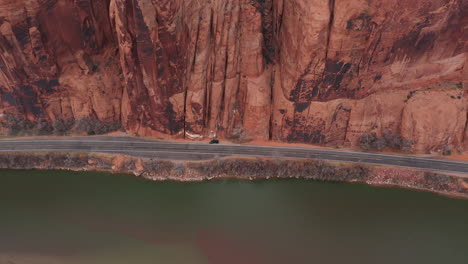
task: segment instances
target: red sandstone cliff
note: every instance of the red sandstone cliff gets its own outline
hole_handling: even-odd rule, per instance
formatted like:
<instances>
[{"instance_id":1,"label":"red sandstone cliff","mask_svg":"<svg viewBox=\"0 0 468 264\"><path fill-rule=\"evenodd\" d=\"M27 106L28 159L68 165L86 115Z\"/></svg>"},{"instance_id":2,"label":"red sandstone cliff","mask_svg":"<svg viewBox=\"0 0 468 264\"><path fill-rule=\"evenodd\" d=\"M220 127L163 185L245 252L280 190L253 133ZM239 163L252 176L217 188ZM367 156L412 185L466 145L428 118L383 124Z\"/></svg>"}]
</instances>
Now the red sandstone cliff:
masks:
<instances>
[{"instance_id":1,"label":"red sandstone cliff","mask_svg":"<svg viewBox=\"0 0 468 264\"><path fill-rule=\"evenodd\" d=\"M32 120L76 119L90 117L105 121L121 121L129 132L152 136L181 136L196 137L216 133L222 137L242 134L250 138L305 142L317 144L354 145L363 133L394 134L416 143L411 147L416 151L436 150L448 145L460 149L468 149L466 82L467 78L468 0L153 0L0 0L0 114L21 114Z\"/></svg>"}]
</instances>

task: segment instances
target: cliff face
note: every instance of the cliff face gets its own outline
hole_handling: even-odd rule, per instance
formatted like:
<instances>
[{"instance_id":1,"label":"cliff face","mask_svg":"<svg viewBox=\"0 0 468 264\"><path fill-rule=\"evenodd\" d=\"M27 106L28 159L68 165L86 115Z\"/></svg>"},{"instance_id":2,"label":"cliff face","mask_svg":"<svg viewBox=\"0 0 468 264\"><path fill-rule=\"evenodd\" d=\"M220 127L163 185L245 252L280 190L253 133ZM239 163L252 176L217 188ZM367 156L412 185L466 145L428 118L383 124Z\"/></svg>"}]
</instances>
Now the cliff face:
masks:
<instances>
[{"instance_id":1,"label":"cliff face","mask_svg":"<svg viewBox=\"0 0 468 264\"><path fill-rule=\"evenodd\" d=\"M105 121L120 121L129 132L150 136L184 136L193 138L215 134L222 137L241 137L334 145L356 145L362 134L397 135L410 142L416 142L411 146L414 151L436 150L448 145L461 149L468 147L466 80L468 75L466 67L468 8L468 0L340 0L84 0L0 0L0 113L25 115L30 120L76 119L90 117Z\"/></svg>"}]
</instances>

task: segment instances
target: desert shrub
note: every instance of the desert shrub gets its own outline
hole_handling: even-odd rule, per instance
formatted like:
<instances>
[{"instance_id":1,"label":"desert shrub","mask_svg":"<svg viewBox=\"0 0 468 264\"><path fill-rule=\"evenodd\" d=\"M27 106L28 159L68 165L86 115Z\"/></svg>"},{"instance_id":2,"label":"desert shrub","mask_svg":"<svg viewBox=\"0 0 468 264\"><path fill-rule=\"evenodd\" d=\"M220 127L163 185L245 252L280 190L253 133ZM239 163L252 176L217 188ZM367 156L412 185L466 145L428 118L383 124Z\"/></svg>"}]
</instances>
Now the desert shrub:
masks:
<instances>
[{"instance_id":1,"label":"desert shrub","mask_svg":"<svg viewBox=\"0 0 468 264\"><path fill-rule=\"evenodd\" d=\"M0 156L0 168L9 168L9 159L8 154L3 154L3 152Z\"/></svg>"},{"instance_id":2,"label":"desert shrub","mask_svg":"<svg viewBox=\"0 0 468 264\"><path fill-rule=\"evenodd\" d=\"M75 128L75 130L79 132L83 132L87 134L88 135L93 135L97 134L95 131L95 129L97 121L95 119L87 118L80 119L76 121Z\"/></svg>"},{"instance_id":3,"label":"desert shrub","mask_svg":"<svg viewBox=\"0 0 468 264\"><path fill-rule=\"evenodd\" d=\"M186 169L183 163L177 163L174 168L173 170L176 175L180 175L179 176L184 174L186 170Z\"/></svg>"},{"instance_id":4,"label":"desert shrub","mask_svg":"<svg viewBox=\"0 0 468 264\"><path fill-rule=\"evenodd\" d=\"M88 164L89 155L81 153L48 153L46 159L50 161L48 165L52 168L56 167L73 168L82 168Z\"/></svg>"},{"instance_id":5,"label":"desert shrub","mask_svg":"<svg viewBox=\"0 0 468 264\"><path fill-rule=\"evenodd\" d=\"M87 134L88 135L100 135L119 130L122 126L119 122L111 122L101 121L97 119L86 117L87 118L83 118L76 121L75 130L78 132L83 132Z\"/></svg>"},{"instance_id":6,"label":"desert shrub","mask_svg":"<svg viewBox=\"0 0 468 264\"><path fill-rule=\"evenodd\" d=\"M6 115L3 121L0 122L0 126L6 129L8 135L13 136L38 135L48 135L53 134L62 136L68 134L74 130L81 133L85 133L88 135L98 135L116 131L122 128L121 124L118 122L105 122L95 119L87 117L79 120L75 122L74 120L70 119L66 120L62 119L57 119L50 123L46 120L42 119L36 122L30 121L18 115Z\"/></svg>"},{"instance_id":7,"label":"desert shrub","mask_svg":"<svg viewBox=\"0 0 468 264\"><path fill-rule=\"evenodd\" d=\"M336 170L335 168L331 166L326 164L325 162L320 161L317 163L318 167L317 165L318 172L317 179L321 180L325 180L329 181L334 179L336 175Z\"/></svg>"},{"instance_id":8,"label":"desert shrub","mask_svg":"<svg viewBox=\"0 0 468 264\"><path fill-rule=\"evenodd\" d=\"M334 181L335 180L340 181L350 181L352 180L363 181L368 178L369 174L369 169L366 167L358 164L350 167L344 167L337 170L336 169Z\"/></svg>"},{"instance_id":9,"label":"desert shrub","mask_svg":"<svg viewBox=\"0 0 468 264\"><path fill-rule=\"evenodd\" d=\"M238 175L246 177L251 177L259 174L263 169L264 165L262 160L236 159L220 159L199 163L189 163L189 167L197 170L200 174L205 175L209 177L215 177L220 175L224 175L231 176Z\"/></svg>"},{"instance_id":10,"label":"desert shrub","mask_svg":"<svg viewBox=\"0 0 468 264\"><path fill-rule=\"evenodd\" d=\"M175 166L173 162L164 160L153 159L149 159L144 161L143 165L144 167L147 171L156 173L161 174L169 174L174 167Z\"/></svg>"},{"instance_id":11,"label":"desert shrub","mask_svg":"<svg viewBox=\"0 0 468 264\"><path fill-rule=\"evenodd\" d=\"M31 169L35 167L33 166L41 161L42 160L37 161L38 157L33 156L24 154L19 154L12 157L10 165L11 166L18 168L27 169Z\"/></svg>"},{"instance_id":12,"label":"desert shrub","mask_svg":"<svg viewBox=\"0 0 468 264\"><path fill-rule=\"evenodd\" d=\"M53 133L58 135L62 135L71 128L72 124L69 123L73 121L65 121L60 119L50 123L46 119L41 119L36 122L30 121L20 116L14 115L6 115L3 121L0 122L0 126L7 129L7 134L11 136L22 136L45 135L49 135Z\"/></svg>"},{"instance_id":13,"label":"desert shrub","mask_svg":"<svg viewBox=\"0 0 468 264\"><path fill-rule=\"evenodd\" d=\"M378 138L377 137L375 133L369 134L365 133L367 134L363 134L359 139L359 145L362 149L367 150L372 150L374 145Z\"/></svg>"},{"instance_id":14,"label":"desert shrub","mask_svg":"<svg viewBox=\"0 0 468 264\"><path fill-rule=\"evenodd\" d=\"M413 141L401 138L401 136L397 134L389 133L384 133L382 137L379 137L374 133L371 134L367 133L362 135L359 139L359 146L364 150L373 150L380 151L386 148L388 148L405 152L410 152L414 143Z\"/></svg>"},{"instance_id":15,"label":"desert shrub","mask_svg":"<svg viewBox=\"0 0 468 264\"><path fill-rule=\"evenodd\" d=\"M1 126L7 130L7 135L12 136L26 135L30 135L33 131L35 124L29 120L21 116L17 115L5 115L3 119L0 123Z\"/></svg>"},{"instance_id":16,"label":"desert shrub","mask_svg":"<svg viewBox=\"0 0 468 264\"><path fill-rule=\"evenodd\" d=\"M383 137L384 139L387 143L390 148L392 148L399 149L402 143L402 140L400 136L396 134L388 133L383 133Z\"/></svg>"},{"instance_id":17,"label":"desert shrub","mask_svg":"<svg viewBox=\"0 0 468 264\"><path fill-rule=\"evenodd\" d=\"M450 146L446 145L443 149L442 153L443 155L448 156L452 155L452 150Z\"/></svg>"},{"instance_id":18,"label":"desert shrub","mask_svg":"<svg viewBox=\"0 0 468 264\"><path fill-rule=\"evenodd\" d=\"M43 164L47 159L46 155L37 155L26 153L0 153L0 168L21 169L30 169L34 168L39 165Z\"/></svg>"},{"instance_id":19,"label":"desert shrub","mask_svg":"<svg viewBox=\"0 0 468 264\"><path fill-rule=\"evenodd\" d=\"M385 139L386 143L389 148L394 149L400 150L404 152L410 152L412 147L414 143L413 141L402 138L400 135L391 133L385 133L384 132L383 137Z\"/></svg>"},{"instance_id":20,"label":"desert shrub","mask_svg":"<svg viewBox=\"0 0 468 264\"><path fill-rule=\"evenodd\" d=\"M388 145L387 141L383 138L377 138L377 140L373 142L372 147L374 149L380 151L386 148Z\"/></svg>"},{"instance_id":21,"label":"desert shrub","mask_svg":"<svg viewBox=\"0 0 468 264\"><path fill-rule=\"evenodd\" d=\"M404 139L403 138L399 148L402 152L406 152L407 153L411 152L412 148L415 143L415 142L410 140Z\"/></svg>"},{"instance_id":22,"label":"desert shrub","mask_svg":"<svg viewBox=\"0 0 468 264\"><path fill-rule=\"evenodd\" d=\"M125 159L125 160L123 168L127 170L128 172L132 172L132 171L136 170L136 161L133 159Z\"/></svg>"},{"instance_id":23,"label":"desert shrub","mask_svg":"<svg viewBox=\"0 0 468 264\"><path fill-rule=\"evenodd\" d=\"M425 172L424 175L424 181L422 185L423 187L439 191L450 191L448 192L455 191L465 193L468 191L462 187L459 182L458 178L453 176L440 174L431 172Z\"/></svg>"},{"instance_id":24,"label":"desert shrub","mask_svg":"<svg viewBox=\"0 0 468 264\"><path fill-rule=\"evenodd\" d=\"M56 135L64 135L68 133L72 128L74 125L74 120L68 119L69 120L57 119L52 122L53 133Z\"/></svg>"},{"instance_id":25,"label":"desert shrub","mask_svg":"<svg viewBox=\"0 0 468 264\"><path fill-rule=\"evenodd\" d=\"M33 153L0 153L0 168L21 169L31 169L35 168L54 169L61 168L76 169L80 169L84 167L87 163L89 155L81 153L58 153L53 152L49 153L39 153L41 154Z\"/></svg>"},{"instance_id":26,"label":"desert shrub","mask_svg":"<svg viewBox=\"0 0 468 264\"><path fill-rule=\"evenodd\" d=\"M266 178L270 177L279 178L306 178L327 181L337 181L362 180L366 178L368 173L366 168L358 165L350 167L339 168L323 161L307 160L274 160L252 159L221 159L218 160L203 162L188 163L188 167L195 170L203 176L212 177L226 176L229 177L236 177L240 176L248 178Z\"/></svg>"},{"instance_id":27,"label":"desert shrub","mask_svg":"<svg viewBox=\"0 0 468 264\"><path fill-rule=\"evenodd\" d=\"M53 126L47 121L42 119L37 122L34 127L34 131L33 134L36 135L48 135L52 134L53 130Z\"/></svg>"}]
</instances>

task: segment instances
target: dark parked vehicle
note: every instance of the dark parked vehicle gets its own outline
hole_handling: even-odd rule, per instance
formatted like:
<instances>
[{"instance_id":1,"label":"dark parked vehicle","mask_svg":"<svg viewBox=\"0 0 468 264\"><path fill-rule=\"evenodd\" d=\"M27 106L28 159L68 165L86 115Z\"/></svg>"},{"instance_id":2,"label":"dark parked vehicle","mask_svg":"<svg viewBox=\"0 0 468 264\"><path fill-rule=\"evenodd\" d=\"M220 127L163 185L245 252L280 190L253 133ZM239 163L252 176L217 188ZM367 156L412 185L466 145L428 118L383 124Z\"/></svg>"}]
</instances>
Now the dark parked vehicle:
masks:
<instances>
[{"instance_id":1,"label":"dark parked vehicle","mask_svg":"<svg viewBox=\"0 0 468 264\"><path fill-rule=\"evenodd\" d=\"M210 141L209 144L219 144L219 140L215 139L214 139Z\"/></svg>"}]
</instances>

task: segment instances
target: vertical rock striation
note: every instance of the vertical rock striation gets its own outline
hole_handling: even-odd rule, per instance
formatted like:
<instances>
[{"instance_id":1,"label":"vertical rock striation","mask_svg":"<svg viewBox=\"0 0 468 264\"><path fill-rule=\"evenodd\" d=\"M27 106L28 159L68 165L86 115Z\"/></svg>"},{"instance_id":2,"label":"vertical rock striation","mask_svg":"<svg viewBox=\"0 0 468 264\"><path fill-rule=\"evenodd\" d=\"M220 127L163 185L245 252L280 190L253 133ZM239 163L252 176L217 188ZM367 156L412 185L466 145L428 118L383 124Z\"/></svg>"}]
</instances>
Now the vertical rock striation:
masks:
<instances>
[{"instance_id":1,"label":"vertical rock striation","mask_svg":"<svg viewBox=\"0 0 468 264\"><path fill-rule=\"evenodd\" d=\"M44 119L48 120L78 118L90 116L103 120L120 120L120 103L122 95L122 87L120 79L120 69L113 58L117 50L114 44L114 35L108 19L108 4L106 0L48 1L14 0L16 1L0 1L0 107L4 113L13 113L23 115L30 119Z\"/></svg>"},{"instance_id":2,"label":"vertical rock striation","mask_svg":"<svg viewBox=\"0 0 468 264\"><path fill-rule=\"evenodd\" d=\"M71 0L0 0L0 113L22 115L32 120L76 119L90 117L105 121L121 121L129 132L147 136L200 138L209 135L334 145L355 145L363 134L394 134L416 143L411 147L415 151L429 151L451 146L462 149L468 145L467 116L466 71L468 4L467 0L416 0L411 2L399 0Z\"/></svg>"}]
</instances>

